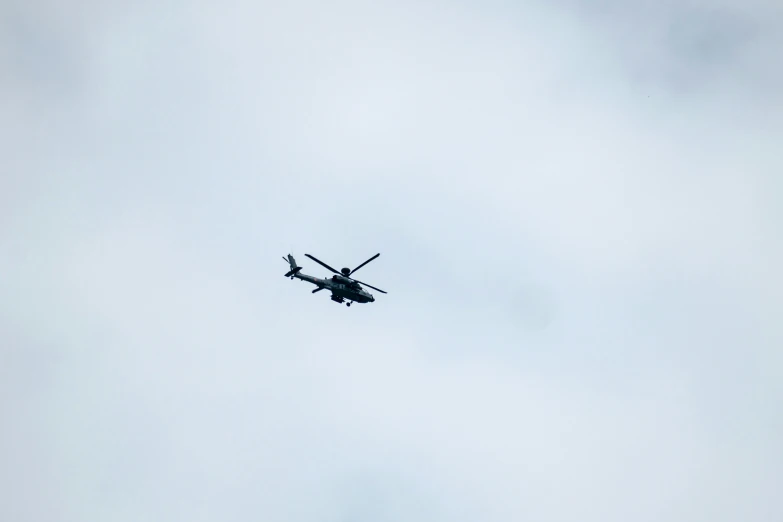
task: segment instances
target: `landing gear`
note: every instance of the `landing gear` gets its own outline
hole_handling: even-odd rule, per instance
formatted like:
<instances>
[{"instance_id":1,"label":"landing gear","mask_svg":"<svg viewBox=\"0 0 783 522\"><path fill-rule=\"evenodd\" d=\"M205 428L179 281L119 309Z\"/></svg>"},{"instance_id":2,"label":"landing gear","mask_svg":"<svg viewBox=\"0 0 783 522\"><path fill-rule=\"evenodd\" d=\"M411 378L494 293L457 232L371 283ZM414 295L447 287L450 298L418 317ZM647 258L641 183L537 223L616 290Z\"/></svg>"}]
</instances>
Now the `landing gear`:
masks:
<instances>
[{"instance_id":1,"label":"landing gear","mask_svg":"<svg viewBox=\"0 0 783 522\"><path fill-rule=\"evenodd\" d=\"M351 302L347 302L349 303L346 303L346 306L350 307L351 306Z\"/></svg>"}]
</instances>

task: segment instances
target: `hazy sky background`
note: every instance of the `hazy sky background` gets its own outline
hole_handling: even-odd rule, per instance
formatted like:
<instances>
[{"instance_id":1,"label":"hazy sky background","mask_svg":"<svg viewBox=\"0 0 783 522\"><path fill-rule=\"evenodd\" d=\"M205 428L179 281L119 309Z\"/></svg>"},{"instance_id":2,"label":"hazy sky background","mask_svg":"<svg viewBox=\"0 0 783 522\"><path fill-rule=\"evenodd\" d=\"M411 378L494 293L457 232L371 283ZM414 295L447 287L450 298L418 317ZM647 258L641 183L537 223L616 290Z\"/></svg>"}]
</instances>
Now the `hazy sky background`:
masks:
<instances>
[{"instance_id":1,"label":"hazy sky background","mask_svg":"<svg viewBox=\"0 0 783 522\"><path fill-rule=\"evenodd\" d=\"M409 521L778 522L783 519L783 276L783 6L777 1L426 2L90 1L3 0L0 7L0 515L1 521L278 521L305 522ZM369 305L339 306L304 283L282 278L289 250L313 276L327 273L302 255L310 252L338 269L383 254L361 271L361 279L390 292Z\"/></svg>"}]
</instances>

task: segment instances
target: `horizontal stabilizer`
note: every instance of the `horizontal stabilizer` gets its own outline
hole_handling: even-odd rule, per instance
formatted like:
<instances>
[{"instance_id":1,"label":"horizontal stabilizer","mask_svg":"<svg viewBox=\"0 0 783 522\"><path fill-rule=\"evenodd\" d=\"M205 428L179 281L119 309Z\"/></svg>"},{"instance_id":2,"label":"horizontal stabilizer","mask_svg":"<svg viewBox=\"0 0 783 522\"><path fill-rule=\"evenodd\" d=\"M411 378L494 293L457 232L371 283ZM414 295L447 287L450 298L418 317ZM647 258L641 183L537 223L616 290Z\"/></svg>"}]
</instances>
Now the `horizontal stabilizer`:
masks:
<instances>
[{"instance_id":1,"label":"horizontal stabilizer","mask_svg":"<svg viewBox=\"0 0 783 522\"><path fill-rule=\"evenodd\" d=\"M290 277L302 270L302 267L296 267L294 268L285 274L285 277Z\"/></svg>"}]
</instances>

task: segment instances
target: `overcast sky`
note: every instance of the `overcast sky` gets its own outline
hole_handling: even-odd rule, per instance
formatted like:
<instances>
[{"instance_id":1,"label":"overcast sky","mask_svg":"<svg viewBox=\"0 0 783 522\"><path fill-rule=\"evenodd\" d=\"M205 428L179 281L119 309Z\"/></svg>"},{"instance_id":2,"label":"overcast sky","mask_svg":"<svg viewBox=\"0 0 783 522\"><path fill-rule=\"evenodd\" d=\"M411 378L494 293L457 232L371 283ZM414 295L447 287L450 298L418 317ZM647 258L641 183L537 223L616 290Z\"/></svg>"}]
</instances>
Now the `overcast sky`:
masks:
<instances>
[{"instance_id":1,"label":"overcast sky","mask_svg":"<svg viewBox=\"0 0 783 522\"><path fill-rule=\"evenodd\" d=\"M14 522L195 521L385 522L396 521L778 522L783 519L783 275L783 8L777 0L508 2L498 0L353 2L1 0L0 13L0 519ZM338 268L355 266L378 251L382 256L361 270L361 279L390 292L369 305L340 306L301 281L288 281L281 256L291 252L312 276L327 272L303 256L307 252Z\"/></svg>"}]
</instances>

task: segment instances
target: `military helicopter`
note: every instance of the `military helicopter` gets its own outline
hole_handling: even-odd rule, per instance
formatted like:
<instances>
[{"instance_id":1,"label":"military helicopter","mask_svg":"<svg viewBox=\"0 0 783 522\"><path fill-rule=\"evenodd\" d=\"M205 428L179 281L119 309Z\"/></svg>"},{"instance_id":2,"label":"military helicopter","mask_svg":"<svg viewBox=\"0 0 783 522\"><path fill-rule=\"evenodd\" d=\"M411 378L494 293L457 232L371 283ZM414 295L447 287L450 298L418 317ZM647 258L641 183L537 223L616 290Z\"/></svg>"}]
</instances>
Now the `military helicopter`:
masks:
<instances>
[{"instance_id":1,"label":"military helicopter","mask_svg":"<svg viewBox=\"0 0 783 522\"><path fill-rule=\"evenodd\" d=\"M352 278L352 274L381 255L378 253L352 270L344 268L339 272L310 254L304 255L321 265L335 274L330 278L321 279L300 273L302 267L298 266L295 260L291 254L282 258L290 264L290 271L284 275L292 280L296 278L316 285L317 287L312 293L327 289L331 291L331 300L340 303L347 301L346 305L350 307L352 302L362 303L375 302L374 297L360 286L363 285L385 294L387 292Z\"/></svg>"}]
</instances>

